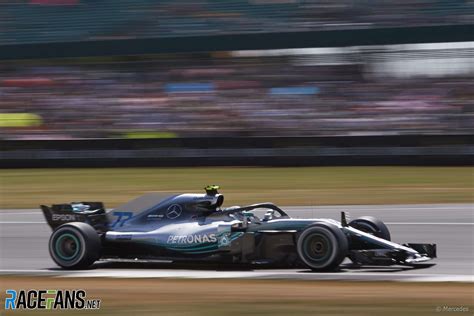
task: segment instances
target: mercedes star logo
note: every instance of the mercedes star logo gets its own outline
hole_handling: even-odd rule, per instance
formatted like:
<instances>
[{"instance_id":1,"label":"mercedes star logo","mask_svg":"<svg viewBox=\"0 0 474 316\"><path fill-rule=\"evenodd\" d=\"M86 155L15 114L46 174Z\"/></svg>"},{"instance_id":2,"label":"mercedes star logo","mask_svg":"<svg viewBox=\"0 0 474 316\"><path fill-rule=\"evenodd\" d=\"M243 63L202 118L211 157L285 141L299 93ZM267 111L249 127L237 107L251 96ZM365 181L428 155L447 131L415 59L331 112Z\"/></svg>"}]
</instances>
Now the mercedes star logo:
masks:
<instances>
[{"instance_id":1,"label":"mercedes star logo","mask_svg":"<svg viewBox=\"0 0 474 316\"><path fill-rule=\"evenodd\" d=\"M172 204L174 205L169 206L166 212L166 215L168 219L174 219L180 216L182 212L182 210L181 206L177 204Z\"/></svg>"}]
</instances>

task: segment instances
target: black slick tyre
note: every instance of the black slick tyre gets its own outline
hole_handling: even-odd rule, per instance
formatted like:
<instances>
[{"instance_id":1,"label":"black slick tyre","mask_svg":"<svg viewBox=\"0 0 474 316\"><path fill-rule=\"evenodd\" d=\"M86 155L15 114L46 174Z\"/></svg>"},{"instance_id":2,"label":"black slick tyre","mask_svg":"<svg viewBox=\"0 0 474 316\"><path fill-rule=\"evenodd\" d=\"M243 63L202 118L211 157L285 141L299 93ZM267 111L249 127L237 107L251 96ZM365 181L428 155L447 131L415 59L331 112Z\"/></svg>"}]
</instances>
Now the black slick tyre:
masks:
<instances>
[{"instance_id":1,"label":"black slick tyre","mask_svg":"<svg viewBox=\"0 0 474 316\"><path fill-rule=\"evenodd\" d=\"M349 226L383 239L390 241L391 237L388 227L380 220L374 217L368 216L364 216L353 220L349 223Z\"/></svg>"},{"instance_id":2,"label":"black slick tyre","mask_svg":"<svg viewBox=\"0 0 474 316\"><path fill-rule=\"evenodd\" d=\"M348 253L348 240L344 233L337 227L333 225L325 223L318 223L308 227L302 231L297 240L297 253L300 259L303 263L314 271L329 271L336 270L347 255Z\"/></svg>"},{"instance_id":3,"label":"black slick tyre","mask_svg":"<svg viewBox=\"0 0 474 316\"><path fill-rule=\"evenodd\" d=\"M93 227L88 224L80 222L73 222L59 226L52 234L49 241L49 250L52 260L61 267L67 269L83 269L88 267L100 258L101 248L101 242L99 236Z\"/></svg>"}]
</instances>

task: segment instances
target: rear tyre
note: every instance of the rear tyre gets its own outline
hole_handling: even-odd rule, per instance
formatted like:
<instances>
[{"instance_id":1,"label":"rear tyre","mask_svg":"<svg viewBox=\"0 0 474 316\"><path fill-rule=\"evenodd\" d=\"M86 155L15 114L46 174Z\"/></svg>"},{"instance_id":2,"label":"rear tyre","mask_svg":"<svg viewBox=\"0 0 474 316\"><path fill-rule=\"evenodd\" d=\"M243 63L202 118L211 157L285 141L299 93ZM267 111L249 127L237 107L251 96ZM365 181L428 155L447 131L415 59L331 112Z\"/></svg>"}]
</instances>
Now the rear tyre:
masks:
<instances>
[{"instance_id":1,"label":"rear tyre","mask_svg":"<svg viewBox=\"0 0 474 316\"><path fill-rule=\"evenodd\" d=\"M388 227L380 220L374 217L368 216L364 216L354 220L349 223L349 226L383 239L390 241L391 237Z\"/></svg>"},{"instance_id":2,"label":"rear tyre","mask_svg":"<svg viewBox=\"0 0 474 316\"><path fill-rule=\"evenodd\" d=\"M88 224L80 222L73 222L62 225L55 230L51 236L49 242L49 251L52 259L61 267L67 269L80 269L87 268L100 258L101 246L100 238L94 228Z\"/></svg>"},{"instance_id":3,"label":"rear tyre","mask_svg":"<svg viewBox=\"0 0 474 316\"><path fill-rule=\"evenodd\" d=\"M298 238L297 245L297 253L300 259L310 268L314 271L331 271L337 269L348 253L348 242L346 237L342 231L339 228L329 224L323 223L318 223L307 228L303 231Z\"/></svg>"}]
</instances>

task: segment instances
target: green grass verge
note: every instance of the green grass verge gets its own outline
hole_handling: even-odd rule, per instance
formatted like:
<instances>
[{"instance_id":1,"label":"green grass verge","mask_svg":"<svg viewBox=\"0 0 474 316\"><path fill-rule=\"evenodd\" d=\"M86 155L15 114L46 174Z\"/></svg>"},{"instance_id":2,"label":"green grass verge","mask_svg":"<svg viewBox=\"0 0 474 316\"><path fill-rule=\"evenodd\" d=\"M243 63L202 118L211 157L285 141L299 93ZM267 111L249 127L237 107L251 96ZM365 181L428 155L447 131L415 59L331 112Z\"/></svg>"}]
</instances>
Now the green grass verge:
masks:
<instances>
[{"instance_id":1,"label":"green grass verge","mask_svg":"<svg viewBox=\"0 0 474 316\"><path fill-rule=\"evenodd\" d=\"M95 200L104 201L108 207L114 207L146 192L155 191L180 192L203 192L202 188L208 184L219 184L222 192L226 195L226 205L241 204L270 201L283 205L381 204L424 203L452 203L473 201L473 167L326 167L270 168L196 167L194 168L117 168L93 169L0 169L0 208L36 208L40 204L46 204L86 200Z\"/></svg>"}]
</instances>

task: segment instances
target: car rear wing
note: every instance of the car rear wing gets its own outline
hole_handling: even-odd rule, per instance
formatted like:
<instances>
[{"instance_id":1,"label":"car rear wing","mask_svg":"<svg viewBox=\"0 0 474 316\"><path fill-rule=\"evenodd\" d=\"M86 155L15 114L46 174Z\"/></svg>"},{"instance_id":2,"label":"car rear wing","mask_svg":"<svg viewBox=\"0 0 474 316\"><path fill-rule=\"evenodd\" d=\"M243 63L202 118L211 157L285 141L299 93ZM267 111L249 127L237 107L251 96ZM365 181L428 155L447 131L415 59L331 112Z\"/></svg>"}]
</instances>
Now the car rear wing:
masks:
<instances>
[{"instance_id":1,"label":"car rear wing","mask_svg":"<svg viewBox=\"0 0 474 316\"><path fill-rule=\"evenodd\" d=\"M90 224L93 227L99 232L104 232L108 230L108 222L105 208L102 202L73 202L75 203L63 204L53 204L52 206L40 205L41 209L49 226L54 230L58 227L66 223L73 222L82 222Z\"/></svg>"}]
</instances>

